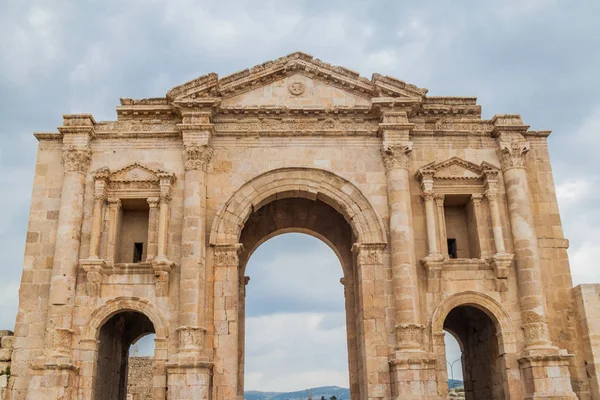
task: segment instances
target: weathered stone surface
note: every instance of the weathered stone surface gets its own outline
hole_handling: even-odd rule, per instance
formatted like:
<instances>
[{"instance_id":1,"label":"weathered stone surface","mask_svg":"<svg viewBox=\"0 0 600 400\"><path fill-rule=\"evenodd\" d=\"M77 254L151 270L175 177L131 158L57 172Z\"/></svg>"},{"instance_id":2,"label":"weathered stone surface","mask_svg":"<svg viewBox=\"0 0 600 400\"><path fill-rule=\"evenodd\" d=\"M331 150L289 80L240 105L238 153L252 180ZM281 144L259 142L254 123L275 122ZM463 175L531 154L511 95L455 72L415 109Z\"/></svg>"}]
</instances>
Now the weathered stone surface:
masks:
<instances>
[{"instance_id":1,"label":"weathered stone surface","mask_svg":"<svg viewBox=\"0 0 600 400\"><path fill-rule=\"evenodd\" d=\"M444 328L457 336L466 352L466 398L594 398L599 396L595 289L583 286L574 297L548 152L547 131L530 131L518 115L499 115L485 121L474 98L428 97L425 89L377 73L369 80L350 70L325 63L301 52L224 77L212 73L171 89L164 98L121 99L116 121L98 122L89 114L66 115L58 133L36 133L39 143L15 335L1 340L0 356L6 359L14 347L9 386L12 400L31 398L93 398L99 381L118 392L124 352L113 353L138 339L124 335L122 327L136 325L138 334L156 333L155 354L151 361L130 361L130 396L154 399L243 399L245 273L247 258L264 239L283 231L308 232L324 239L335 249L342 263L347 323L350 388L353 399L431 399L448 397Z\"/></svg>"},{"instance_id":2,"label":"weathered stone surface","mask_svg":"<svg viewBox=\"0 0 600 400\"><path fill-rule=\"evenodd\" d=\"M127 398L133 400L152 400L153 369L153 357L130 357L128 361L128 377Z\"/></svg>"}]
</instances>

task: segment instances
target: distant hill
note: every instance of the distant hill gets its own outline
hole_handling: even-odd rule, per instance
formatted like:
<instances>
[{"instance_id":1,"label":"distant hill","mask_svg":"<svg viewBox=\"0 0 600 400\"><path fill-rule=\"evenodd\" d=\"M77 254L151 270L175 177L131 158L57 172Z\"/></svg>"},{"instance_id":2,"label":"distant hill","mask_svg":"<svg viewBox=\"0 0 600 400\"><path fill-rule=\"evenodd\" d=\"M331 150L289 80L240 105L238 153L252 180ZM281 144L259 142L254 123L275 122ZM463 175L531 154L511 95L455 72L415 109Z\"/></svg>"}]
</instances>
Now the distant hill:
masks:
<instances>
[{"instance_id":1,"label":"distant hill","mask_svg":"<svg viewBox=\"0 0 600 400\"><path fill-rule=\"evenodd\" d=\"M449 379L448 382L448 388L451 389L455 388L464 387L464 385L463 381L459 380L455 380Z\"/></svg>"},{"instance_id":2,"label":"distant hill","mask_svg":"<svg viewBox=\"0 0 600 400\"><path fill-rule=\"evenodd\" d=\"M308 389L294 392L272 392L250 391L245 392L244 396L246 400L306 400L308 396ZM323 395L328 400L335 394L338 400L350 400L350 393L349 389L335 386L324 386L310 389L313 400L320 400ZM463 381L448 379L448 385L449 389L463 387Z\"/></svg>"},{"instance_id":3,"label":"distant hill","mask_svg":"<svg viewBox=\"0 0 600 400\"><path fill-rule=\"evenodd\" d=\"M307 400L308 389L294 392L270 392L250 391L246 391L244 395L246 400ZM324 387L319 387L310 389L312 398L314 400L320 400L323 395L328 400L331 396L335 395L338 400L350 400L350 393L349 389L335 386L326 386Z\"/></svg>"}]
</instances>

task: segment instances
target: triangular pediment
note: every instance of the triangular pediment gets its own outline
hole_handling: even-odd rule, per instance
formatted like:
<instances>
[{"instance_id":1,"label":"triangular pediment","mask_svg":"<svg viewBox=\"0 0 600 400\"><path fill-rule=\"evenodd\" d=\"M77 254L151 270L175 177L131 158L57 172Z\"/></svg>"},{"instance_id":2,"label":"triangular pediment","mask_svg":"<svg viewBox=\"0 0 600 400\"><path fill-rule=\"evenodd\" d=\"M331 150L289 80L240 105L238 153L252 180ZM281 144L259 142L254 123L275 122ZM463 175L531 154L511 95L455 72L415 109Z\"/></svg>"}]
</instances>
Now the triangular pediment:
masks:
<instances>
[{"instance_id":1,"label":"triangular pediment","mask_svg":"<svg viewBox=\"0 0 600 400\"><path fill-rule=\"evenodd\" d=\"M339 88L321 79L309 77L301 73L297 73L243 93L222 100L221 107L288 107L292 108L301 107L322 107L327 109L337 107L353 107L362 106L371 107L370 97L363 94Z\"/></svg>"},{"instance_id":2,"label":"triangular pediment","mask_svg":"<svg viewBox=\"0 0 600 400\"><path fill-rule=\"evenodd\" d=\"M337 99L329 101L332 103L345 101L359 103L375 97L392 97L419 100L425 97L426 90L393 78L376 74L370 79L362 77L356 72L346 68L325 63L305 53L297 52L221 78L212 73L171 89L167 94L167 99L172 102L208 98L219 98L229 104L267 105L271 106L282 102L282 98L295 104L305 102L313 106L318 103L317 99L309 101L310 96L331 96ZM250 98L257 100L258 104L250 102ZM302 83L291 86L295 82ZM259 102L257 97L262 96ZM304 95L304 100L299 99Z\"/></svg>"},{"instance_id":3,"label":"triangular pediment","mask_svg":"<svg viewBox=\"0 0 600 400\"><path fill-rule=\"evenodd\" d=\"M110 174L110 181L159 181L161 174L167 174L167 172L160 169L154 169L147 166L138 162L135 162L115 171Z\"/></svg>"},{"instance_id":4,"label":"triangular pediment","mask_svg":"<svg viewBox=\"0 0 600 400\"><path fill-rule=\"evenodd\" d=\"M453 157L440 163L431 163L421 168L420 170L422 174L427 174L431 176L435 179L440 179L445 180L449 179L454 180L458 179L475 180L483 178L484 170L486 168L491 168L491 164L481 165L481 166L457 157Z\"/></svg>"}]
</instances>

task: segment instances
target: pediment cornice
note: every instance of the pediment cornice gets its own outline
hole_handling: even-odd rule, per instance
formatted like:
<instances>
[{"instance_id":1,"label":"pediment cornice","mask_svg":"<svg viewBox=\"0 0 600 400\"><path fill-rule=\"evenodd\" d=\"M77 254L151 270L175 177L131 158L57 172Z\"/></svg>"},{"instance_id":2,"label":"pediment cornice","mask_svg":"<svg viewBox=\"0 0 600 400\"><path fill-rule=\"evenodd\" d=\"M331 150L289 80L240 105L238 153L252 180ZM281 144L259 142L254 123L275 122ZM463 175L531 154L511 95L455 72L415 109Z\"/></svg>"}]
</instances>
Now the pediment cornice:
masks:
<instances>
[{"instance_id":1,"label":"pediment cornice","mask_svg":"<svg viewBox=\"0 0 600 400\"><path fill-rule=\"evenodd\" d=\"M420 99L425 96L427 90L391 77L376 74L370 79L363 77L358 73L343 67L330 64L314 58L308 54L298 52L231 74L219 79L218 75L213 72L173 88L167 93L166 100L170 102L207 97L217 97L228 98L260 87L294 74L301 74L314 79L323 81L331 85L366 98L386 96Z\"/></svg>"},{"instance_id":2,"label":"pediment cornice","mask_svg":"<svg viewBox=\"0 0 600 400\"><path fill-rule=\"evenodd\" d=\"M488 176L493 175L497 175L499 168L487 162L483 162L479 165L463 159L459 157L453 157L441 162L434 162L427 164L419 169L417 175L420 180L428 179L439 180L444 180L483 181Z\"/></svg>"}]
</instances>

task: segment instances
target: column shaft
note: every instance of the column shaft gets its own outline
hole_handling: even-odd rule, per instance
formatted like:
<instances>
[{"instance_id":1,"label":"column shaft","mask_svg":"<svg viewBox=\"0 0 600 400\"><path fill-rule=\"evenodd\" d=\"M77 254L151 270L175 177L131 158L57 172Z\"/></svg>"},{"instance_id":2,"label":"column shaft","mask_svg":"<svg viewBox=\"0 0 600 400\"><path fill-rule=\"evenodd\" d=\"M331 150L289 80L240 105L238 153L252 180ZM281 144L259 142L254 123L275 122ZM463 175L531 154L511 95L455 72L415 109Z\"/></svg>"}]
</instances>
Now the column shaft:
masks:
<instances>
[{"instance_id":1,"label":"column shaft","mask_svg":"<svg viewBox=\"0 0 600 400\"><path fill-rule=\"evenodd\" d=\"M438 232L436 220L434 199L433 192L424 192L423 197L425 202L425 206L427 229L428 244L429 250L429 255L439 255L439 249L437 241L438 239Z\"/></svg>"},{"instance_id":2,"label":"column shaft","mask_svg":"<svg viewBox=\"0 0 600 400\"><path fill-rule=\"evenodd\" d=\"M497 193L488 191L486 195L488 199L491 214L493 235L496 253L505 253L506 249L504 239L501 219L497 197Z\"/></svg>"},{"instance_id":3,"label":"column shaft","mask_svg":"<svg viewBox=\"0 0 600 400\"><path fill-rule=\"evenodd\" d=\"M198 313L204 311L204 292L199 293L201 281L204 282L204 264L205 210L205 200L206 195L204 178L205 172L196 170L190 170L185 172L182 242L183 251L181 261L180 284L180 325L198 326L199 318Z\"/></svg>"},{"instance_id":4,"label":"column shaft","mask_svg":"<svg viewBox=\"0 0 600 400\"><path fill-rule=\"evenodd\" d=\"M420 348L420 343L407 337L403 332L411 326L419 325L419 305L418 282L415 255L411 197L410 190L409 165L410 161L409 155L412 149L412 144L408 142L391 145L385 146L383 152L387 180L388 202L390 217L390 243L395 315L397 341L398 347L403 349L408 348L416 349Z\"/></svg>"},{"instance_id":5,"label":"column shaft","mask_svg":"<svg viewBox=\"0 0 600 400\"><path fill-rule=\"evenodd\" d=\"M478 243L479 247L479 252L478 257L484 259L488 259L490 255L488 248L488 236L486 228L484 224L483 213L481 207L481 201L483 196L480 194L472 194L471 199L472 205L475 222L476 234L476 239Z\"/></svg>"},{"instance_id":6,"label":"column shaft","mask_svg":"<svg viewBox=\"0 0 600 400\"><path fill-rule=\"evenodd\" d=\"M437 194L434 196L437 210L437 218L439 229L439 245L441 253L445 258L448 257L447 235L446 226L444 204L445 195L441 194Z\"/></svg>"},{"instance_id":7,"label":"column shaft","mask_svg":"<svg viewBox=\"0 0 600 400\"><path fill-rule=\"evenodd\" d=\"M99 259L99 252L101 232L102 222L102 213L105 199L104 196L97 196L94 201L94 205L92 217L92 223L90 239L90 252L89 259Z\"/></svg>"},{"instance_id":8,"label":"column shaft","mask_svg":"<svg viewBox=\"0 0 600 400\"><path fill-rule=\"evenodd\" d=\"M72 331L73 309L75 295L77 271L79 263L79 253L81 241L81 228L83 217L83 210L86 173L89 165L90 157L89 149L76 149L71 147L63 150L63 164L65 172L61 192L61 199L51 280L48 311L47 316L45 345L47 357L58 356L70 358L72 346Z\"/></svg>"},{"instance_id":9,"label":"column shaft","mask_svg":"<svg viewBox=\"0 0 600 400\"><path fill-rule=\"evenodd\" d=\"M158 219L158 209L159 197L154 197L152 198L148 198L147 200L149 204L149 212L148 235L148 243L147 256L146 261L152 261L156 257L157 253L157 247L158 225L157 227Z\"/></svg>"},{"instance_id":10,"label":"column shaft","mask_svg":"<svg viewBox=\"0 0 600 400\"><path fill-rule=\"evenodd\" d=\"M158 234L157 249L157 260L165 260L166 256L167 248L168 222L169 202L170 198L163 196L161 196L159 208Z\"/></svg>"},{"instance_id":11,"label":"column shaft","mask_svg":"<svg viewBox=\"0 0 600 400\"><path fill-rule=\"evenodd\" d=\"M118 250L117 247L119 242L121 219L121 201L117 198L108 198L109 208L109 218L107 254L106 259L108 263L113 265L116 263Z\"/></svg>"},{"instance_id":12,"label":"column shaft","mask_svg":"<svg viewBox=\"0 0 600 400\"><path fill-rule=\"evenodd\" d=\"M538 244L530 202L528 183L525 169L514 167L503 171L508 202L512 233L515 246L515 256L517 263L517 270L520 302L525 332L526 346L545 345L550 345L548 328L546 322L546 308L543 287L541 279L541 267Z\"/></svg>"}]
</instances>

